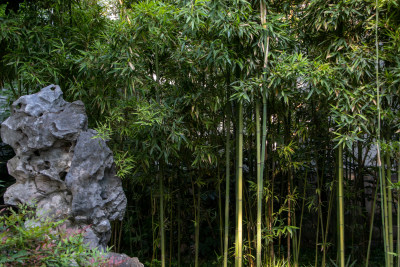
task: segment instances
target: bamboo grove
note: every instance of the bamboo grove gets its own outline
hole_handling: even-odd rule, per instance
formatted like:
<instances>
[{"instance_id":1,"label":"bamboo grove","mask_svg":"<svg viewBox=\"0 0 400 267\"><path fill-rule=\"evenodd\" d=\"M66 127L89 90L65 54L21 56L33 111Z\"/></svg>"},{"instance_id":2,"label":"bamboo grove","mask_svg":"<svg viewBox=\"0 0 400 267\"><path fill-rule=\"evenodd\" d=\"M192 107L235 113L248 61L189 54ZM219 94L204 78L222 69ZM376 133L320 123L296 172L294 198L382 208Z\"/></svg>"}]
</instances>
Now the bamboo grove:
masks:
<instances>
[{"instance_id":1,"label":"bamboo grove","mask_svg":"<svg viewBox=\"0 0 400 267\"><path fill-rule=\"evenodd\" d=\"M27 0L16 10L7 10L7 4L0 5L0 83L9 102L52 83L61 85L67 100L83 100L90 118L90 123L113 149L115 160L128 200L128 208L124 221L114 223L110 246L115 251L138 257L149 266L400 266L400 183L399 100L400 78L400 7L397 0L334 0L272 1L218 0L110 1L111 9L106 8L107 1L85 0Z\"/></svg>"}]
</instances>

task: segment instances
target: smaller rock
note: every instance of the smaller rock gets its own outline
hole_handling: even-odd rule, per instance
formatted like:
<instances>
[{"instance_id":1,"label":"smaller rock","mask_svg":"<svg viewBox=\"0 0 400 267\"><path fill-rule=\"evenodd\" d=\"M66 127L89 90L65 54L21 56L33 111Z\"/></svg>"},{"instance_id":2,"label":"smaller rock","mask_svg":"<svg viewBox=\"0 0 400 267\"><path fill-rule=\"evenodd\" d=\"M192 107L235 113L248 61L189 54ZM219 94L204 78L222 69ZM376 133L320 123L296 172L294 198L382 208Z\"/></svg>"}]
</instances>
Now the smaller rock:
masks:
<instances>
[{"instance_id":1,"label":"smaller rock","mask_svg":"<svg viewBox=\"0 0 400 267\"><path fill-rule=\"evenodd\" d=\"M125 254L120 254L111 252L107 254L108 262L111 266L126 267L144 267L144 266L136 257L132 258L128 256Z\"/></svg>"}]
</instances>

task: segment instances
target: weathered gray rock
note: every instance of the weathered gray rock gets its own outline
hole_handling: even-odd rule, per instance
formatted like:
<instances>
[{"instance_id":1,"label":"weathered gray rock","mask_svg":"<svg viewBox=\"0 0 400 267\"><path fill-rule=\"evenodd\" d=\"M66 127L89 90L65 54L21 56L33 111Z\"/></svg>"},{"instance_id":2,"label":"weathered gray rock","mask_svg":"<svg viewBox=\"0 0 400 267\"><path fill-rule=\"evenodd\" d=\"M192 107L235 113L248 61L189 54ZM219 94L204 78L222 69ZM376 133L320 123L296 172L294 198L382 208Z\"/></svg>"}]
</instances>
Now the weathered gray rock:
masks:
<instances>
[{"instance_id":1,"label":"weathered gray rock","mask_svg":"<svg viewBox=\"0 0 400 267\"><path fill-rule=\"evenodd\" d=\"M7 189L4 198L6 204L29 203L35 202L40 212L55 219L68 218L67 224L72 228L92 226L86 229L85 240L93 247L105 247L110 238L111 232L110 220L122 220L126 206L126 199L121 185L121 181L116 175L112 153L103 140L93 137L97 134L95 130L88 129L84 105L80 100L72 103L64 101L61 89L57 86L52 85L42 89L39 93L21 97L13 103L10 117L1 124L1 135L3 142L8 144L14 149L16 156L8 161L7 166L10 174L16 179L16 183Z\"/></svg>"},{"instance_id":2,"label":"weathered gray rock","mask_svg":"<svg viewBox=\"0 0 400 267\"><path fill-rule=\"evenodd\" d=\"M133 258L130 257L125 254L109 253L108 253L107 257L111 266L128 267L141 267L145 266L143 264L139 262L138 258L135 257Z\"/></svg>"}]
</instances>

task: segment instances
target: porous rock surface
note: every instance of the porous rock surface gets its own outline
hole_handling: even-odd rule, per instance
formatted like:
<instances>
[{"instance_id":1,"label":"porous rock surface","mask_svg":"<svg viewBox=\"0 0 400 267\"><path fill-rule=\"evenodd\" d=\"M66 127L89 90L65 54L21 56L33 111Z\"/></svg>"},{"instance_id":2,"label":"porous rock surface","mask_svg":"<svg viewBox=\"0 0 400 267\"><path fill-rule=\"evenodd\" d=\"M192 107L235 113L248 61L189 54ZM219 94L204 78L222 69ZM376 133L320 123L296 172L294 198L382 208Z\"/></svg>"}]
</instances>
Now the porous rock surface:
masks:
<instances>
[{"instance_id":1,"label":"porous rock surface","mask_svg":"<svg viewBox=\"0 0 400 267\"><path fill-rule=\"evenodd\" d=\"M68 218L67 223L68 227L86 229L85 240L92 247L105 248L111 236L111 228L110 221L122 220L126 207L126 198L122 188L121 181L116 175L112 152L101 138L92 138L98 133L88 128L84 105L80 100L70 103L65 101L61 90L59 86L52 85L44 88L38 93L21 97L12 104L11 116L1 124L1 139L15 150L16 156L8 161L7 167L10 174L16 179L16 183L8 188L4 196L4 203L14 205L21 203L36 203L39 210L46 216L51 216L55 219Z\"/></svg>"},{"instance_id":2,"label":"porous rock surface","mask_svg":"<svg viewBox=\"0 0 400 267\"><path fill-rule=\"evenodd\" d=\"M144 265L135 257L132 258L124 254L111 253L113 252L110 253L109 252L107 257L111 266L128 267L143 267Z\"/></svg>"}]
</instances>

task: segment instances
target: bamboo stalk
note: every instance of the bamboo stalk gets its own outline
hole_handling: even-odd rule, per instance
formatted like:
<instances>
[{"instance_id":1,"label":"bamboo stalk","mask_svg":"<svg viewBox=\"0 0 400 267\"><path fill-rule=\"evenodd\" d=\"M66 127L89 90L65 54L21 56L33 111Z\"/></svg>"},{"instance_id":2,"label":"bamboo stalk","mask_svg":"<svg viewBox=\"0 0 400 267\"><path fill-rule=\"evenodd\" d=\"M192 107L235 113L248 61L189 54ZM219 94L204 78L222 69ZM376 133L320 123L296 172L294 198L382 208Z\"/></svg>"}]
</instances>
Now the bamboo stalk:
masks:
<instances>
[{"instance_id":1,"label":"bamboo stalk","mask_svg":"<svg viewBox=\"0 0 400 267\"><path fill-rule=\"evenodd\" d=\"M377 179L377 183L375 191L373 203L371 209L371 220L370 225L369 238L367 252L366 263L366 267L368 267L369 263L370 251L372 240L372 236L374 220L375 210L377 196L378 191L379 179Z\"/></svg>"},{"instance_id":2,"label":"bamboo stalk","mask_svg":"<svg viewBox=\"0 0 400 267\"><path fill-rule=\"evenodd\" d=\"M315 250L315 262L314 266L317 267L318 267L318 243L319 229L320 223L319 218L318 218L317 219L317 229L316 233ZM319 210L318 212L318 217L319 217Z\"/></svg>"},{"instance_id":3,"label":"bamboo stalk","mask_svg":"<svg viewBox=\"0 0 400 267\"><path fill-rule=\"evenodd\" d=\"M151 210L152 220L152 242L153 246L152 248L152 252L151 267L155 258L156 249L155 248L155 243L156 245L155 239L154 218L154 210L155 208L153 204L153 191L151 188L150 195Z\"/></svg>"},{"instance_id":4,"label":"bamboo stalk","mask_svg":"<svg viewBox=\"0 0 400 267\"><path fill-rule=\"evenodd\" d=\"M172 190L171 185L171 177L169 177L168 182L168 186L169 202L170 208L169 206L170 212L169 211L170 220L170 224L171 224L169 228L169 267L171 267L172 263L172 259L173 247L172 242L173 244L173 230L172 232L173 226L173 219L174 217L172 211L173 213L173 199L171 194ZM175 177L176 179L176 175L175 173Z\"/></svg>"},{"instance_id":5,"label":"bamboo stalk","mask_svg":"<svg viewBox=\"0 0 400 267\"><path fill-rule=\"evenodd\" d=\"M325 231L325 235L323 245L323 251L322 266L325 266L326 264L326 256L327 250L326 246L328 235L330 221L332 208L333 204L332 205L334 193L334 189L332 188L330 195L329 203L328 208L328 213L326 226Z\"/></svg>"},{"instance_id":6,"label":"bamboo stalk","mask_svg":"<svg viewBox=\"0 0 400 267\"><path fill-rule=\"evenodd\" d=\"M300 218L299 231L298 242L297 246L297 250L295 260L296 267L298 264L300 251L301 245L300 241L301 243L302 226L304 210L306 195L307 181L307 177L308 169L306 169L304 180L303 198L302 203L301 214Z\"/></svg>"},{"instance_id":7,"label":"bamboo stalk","mask_svg":"<svg viewBox=\"0 0 400 267\"><path fill-rule=\"evenodd\" d=\"M340 251L340 265L341 267L345 267L345 251L344 232L345 228L344 227L344 204L343 197L344 193L343 186L343 144L339 144L339 156L338 161L339 165L338 176L338 189L339 211L339 229Z\"/></svg>"},{"instance_id":8,"label":"bamboo stalk","mask_svg":"<svg viewBox=\"0 0 400 267\"><path fill-rule=\"evenodd\" d=\"M200 196L201 192L200 191L200 187L198 187L197 206L196 211L197 209L197 214L195 220L195 267L198 267L199 265L199 243L200 217L200 200L201 200Z\"/></svg>"},{"instance_id":9,"label":"bamboo stalk","mask_svg":"<svg viewBox=\"0 0 400 267\"><path fill-rule=\"evenodd\" d=\"M393 256L394 255L390 254L394 252L393 245L393 225L392 200L391 179L391 166L390 155L388 151L386 154L386 163L387 169L386 174L388 184L387 189L387 202L388 210L387 208L388 214L388 229L389 249L390 253L389 254L389 265L392 266L394 265Z\"/></svg>"},{"instance_id":10,"label":"bamboo stalk","mask_svg":"<svg viewBox=\"0 0 400 267\"><path fill-rule=\"evenodd\" d=\"M181 265L181 196L179 192L178 199L178 217L177 221L178 225L178 238L177 236L178 242L178 251L177 249L178 257L178 267L182 266Z\"/></svg>"},{"instance_id":11,"label":"bamboo stalk","mask_svg":"<svg viewBox=\"0 0 400 267\"><path fill-rule=\"evenodd\" d=\"M257 267L260 267L262 262L262 240L261 236L262 216L263 187L263 177L265 165L265 161L266 133L267 114L266 99L266 91L262 92L263 109L262 132L261 152L260 165L259 163L260 168L258 176L258 194L257 217ZM267 12L266 5L264 1L260 1L260 7L261 23L265 31L266 28L266 16ZM267 67L268 63L269 45L269 36L267 36L266 45L263 45L264 55L264 60L263 71L266 72ZM257 115L258 128L259 126L259 115ZM259 149L260 145L257 146L258 152L259 155ZM259 142L259 135L256 140ZM266 77L264 72L264 81ZM257 110L259 113L259 106Z\"/></svg>"},{"instance_id":12,"label":"bamboo stalk","mask_svg":"<svg viewBox=\"0 0 400 267\"><path fill-rule=\"evenodd\" d=\"M222 180L220 178L219 167L217 167L218 171L217 178L218 176L218 205L219 223L220 242L220 253L223 253L223 226L222 209L222 205L221 188L221 184Z\"/></svg>"},{"instance_id":13,"label":"bamboo stalk","mask_svg":"<svg viewBox=\"0 0 400 267\"><path fill-rule=\"evenodd\" d=\"M389 249L388 242L387 220L385 221L387 213L386 208L386 192L385 194L386 189L383 172L382 163L382 159L380 155L380 143L381 139L380 135L381 127L380 99L379 74L379 50L378 33L379 11L379 5L378 0L375 1L376 7L375 36L375 42L376 56L375 60L376 80L377 104L378 121L377 134L377 162L379 173L380 184L381 200L381 204L382 224L384 231L383 235L384 239L385 261L385 265L389 267L389 260L388 255Z\"/></svg>"},{"instance_id":14,"label":"bamboo stalk","mask_svg":"<svg viewBox=\"0 0 400 267\"><path fill-rule=\"evenodd\" d=\"M288 213L287 222L289 228L291 225L291 185L291 170L289 170L288 181ZM290 267L291 267L290 259L291 257L291 238L290 231L287 235L287 266Z\"/></svg>"},{"instance_id":15,"label":"bamboo stalk","mask_svg":"<svg viewBox=\"0 0 400 267\"><path fill-rule=\"evenodd\" d=\"M230 187L230 133L231 129L230 124L231 124L229 107L229 101L227 105L226 124L226 153L226 175L225 180L226 178L225 193L225 218L224 241L224 267L228 267L228 252L229 230L229 209ZM229 85L229 77L227 74L227 85ZM229 94L227 92L227 100Z\"/></svg>"},{"instance_id":16,"label":"bamboo stalk","mask_svg":"<svg viewBox=\"0 0 400 267\"><path fill-rule=\"evenodd\" d=\"M257 164L257 218L257 242L256 257L256 261L257 267L261 267L261 252L262 246L261 242L262 238L261 229L262 203L262 197L263 185L261 179L261 162L260 139L261 135L260 130L260 105L259 101L256 101L256 142Z\"/></svg>"},{"instance_id":17,"label":"bamboo stalk","mask_svg":"<svg viewBox=\"0 0 400 267\"><path fill-rule=\"evenodd\" d=\"M163 181L162 176L163 175L159 174L159 178L160 198L160 224L161 244L161 266L164 267L165 267L165 238L164 219L164 198L163 189L164 191L163 185Z\"/></svg>"},{"instance_id":18,"label":"bamboo stalk","mask_svg":"<svg viewBox=\"0 0 400 267\"><path fill-rule=\"evenodd\" d=\"M397 187L397 256L397 266L400 267L400 210L399 212L400 206L400 191ZM399 184L400 180L400 162L398 159L397 161L397 181Z\"/></svg>"},{"instance_id":19,"label":"bamboo stalk","mask_svg":"<svg viewBox=\"0 0 400 267\"><path fill-rule=\"evenodd\" d=\"M269 223L268 228L270 232L272 232L274 217L273 219L274 209L274 201L273 203L274 196L274 192L275 172L275 168L274 157L272 157L272 161L273 165L272 167L271 184L270 182L271 190L269 200L269 210L268 214L269 218ZM269 242L269 252L271 261L274 262L275 260L275 258L274 241L272 237L271 242Z\"/></svg>"},{"instance_id":20,"label":"bamboo stalk","mask_svg":"<svg viewBox=\"0 0 400 267\"><path fill-rule=\"evenodd\" d=\"M238 159L238 192L237 196L238 204L238 224L237 222L238 228L238 267L242 267L243 249L243 103L239 102L239 137L238 148L239 152Z\"/></svg>"},{"instance_id":21,"label":"bamboo stalk","mask_svg":"<svg viewBox=\"0 0 400 267\"><path fill-rule=\"evenodd\" d=\"M318 220L320 220L321 229L322 247L322 251L324 251L325 247L325 243L324 226L323 222L322 205L321 194L322 188L321 190L321 185L323 181L323 173L320 178L317 170L317 174L318 194ZM322 265L324 267L325 265L325 259L323 256Z\"/></svg>"},{"instance_id":22,"label":"bamboo stalk","mask_svg":"<svg viewBox=\"0 0 400 267\"><path fill-rule=\"evenodd\" d=\"M383 191L384 211L384 221L385 223L384 228L386 253L388 266L392 266L390 265L391 261L390 258L391 254L389 236L389 224L388 197L388 191L387 187L388 187L386 175L385 164L386 160L384 161L382 157L382 177L384 185L383 187Z\"/></svg>"},{"instance_id":23,"label":"bamboo stalk","mask_svg":"<svg viewBox=\"0 0 400 267\"><path fill-rule=\"evenodd\" d=\"M389 251L388 234L388 230L387 223L388 225L387 209L386 188L386 181L384 169L384 161L382 157L379 163L380 167L380 182L381 204L381 211L382 221L383 237L384 241L385 261L385 266L389 266ZM378 153L378 157L380 155L379 151Z\"/></svg>"},{"instance_id":24,"label":"bamboo stalk","mask_svg":"<svg viewBox=\"0 0 400 267\"><path fill-rule=\"evenodd\" d=\"M238 267L239 257L239 251L238 230L238 221L239 201L238 202L239 181L239 132L238 134L239 128L239 122L236 118L236 125L235 138L235 182L236 180L235 187L235 196L236 194L235 201L235 267ZM234 111L237 119L239 116L239 110L238 108Z\"/></svg>"}]
</instances>

